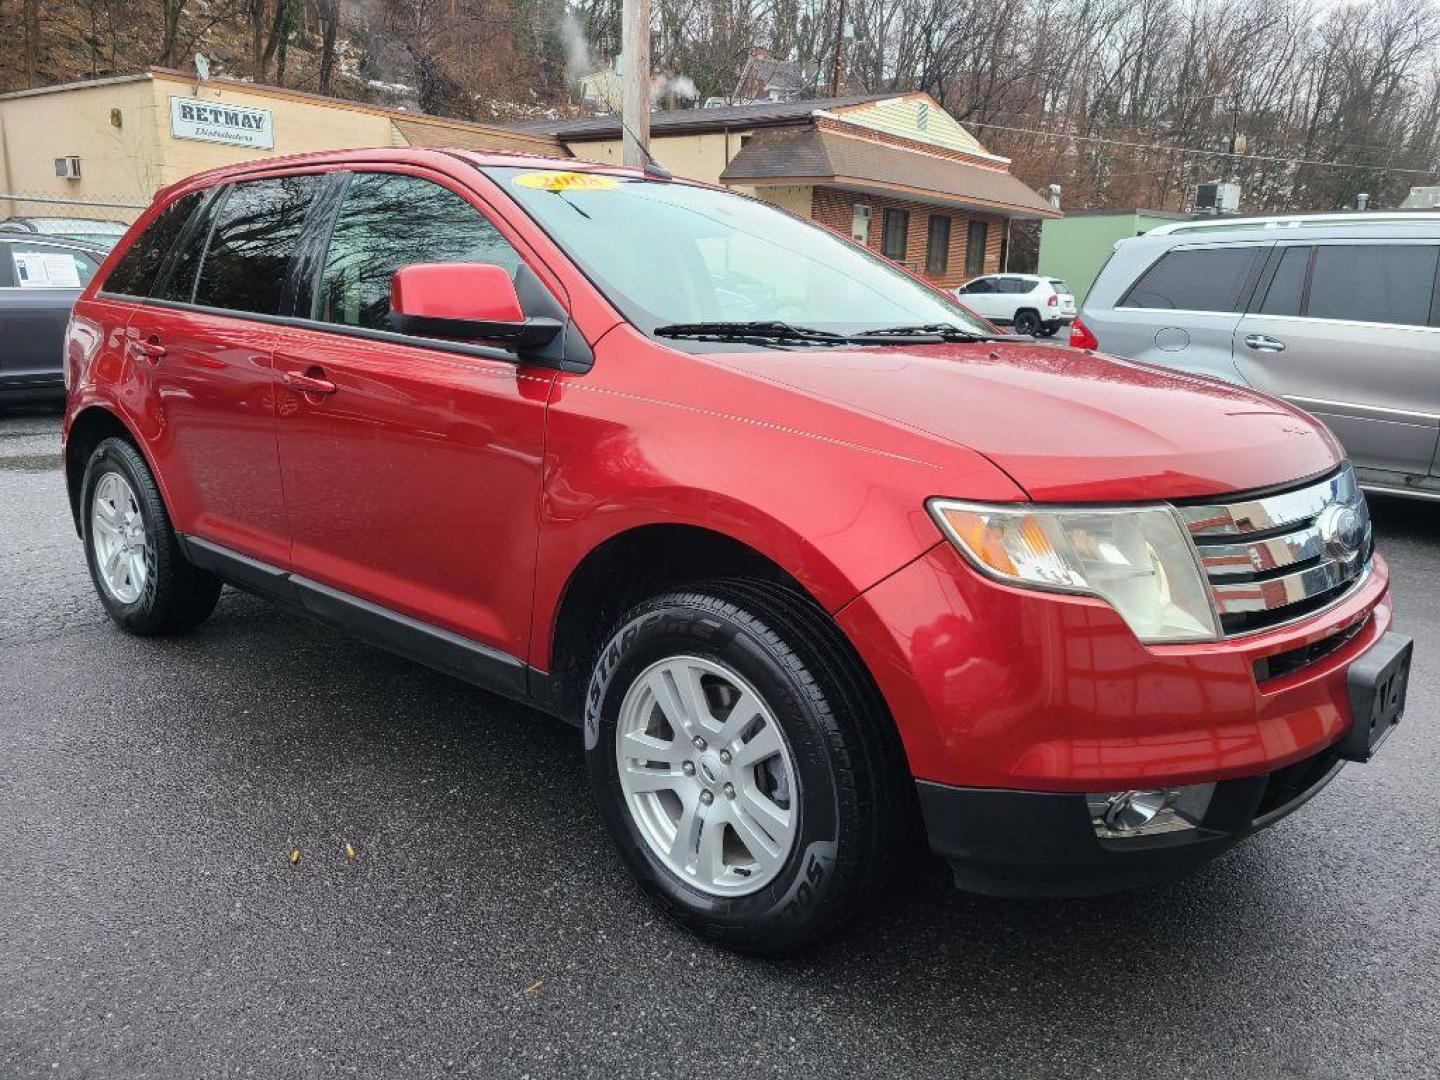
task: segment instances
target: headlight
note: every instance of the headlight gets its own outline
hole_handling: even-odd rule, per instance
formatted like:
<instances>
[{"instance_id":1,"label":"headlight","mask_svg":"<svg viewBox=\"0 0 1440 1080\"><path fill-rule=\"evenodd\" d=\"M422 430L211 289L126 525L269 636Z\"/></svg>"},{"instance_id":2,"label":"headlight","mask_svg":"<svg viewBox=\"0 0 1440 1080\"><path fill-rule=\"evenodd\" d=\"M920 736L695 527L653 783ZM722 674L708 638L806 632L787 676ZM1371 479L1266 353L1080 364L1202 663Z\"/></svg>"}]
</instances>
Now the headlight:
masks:
<instances>
[{"instance_id":1,"label":"headlight","mask_svg":"<svg viewBox=\"0 0 1440 1080\"><path fill-rule=\"evenodd\" d=\"M1139 639L1149 643L1204 641L1219 638L1219 625L1195 552L1177 516L1168 507L1047 509L1032 504L984 505L932 498L927 506L942 530L977 569L998 580L1024 587L1095 596L1107 602L1122 616Z\"/></svg>"}]
</instances>

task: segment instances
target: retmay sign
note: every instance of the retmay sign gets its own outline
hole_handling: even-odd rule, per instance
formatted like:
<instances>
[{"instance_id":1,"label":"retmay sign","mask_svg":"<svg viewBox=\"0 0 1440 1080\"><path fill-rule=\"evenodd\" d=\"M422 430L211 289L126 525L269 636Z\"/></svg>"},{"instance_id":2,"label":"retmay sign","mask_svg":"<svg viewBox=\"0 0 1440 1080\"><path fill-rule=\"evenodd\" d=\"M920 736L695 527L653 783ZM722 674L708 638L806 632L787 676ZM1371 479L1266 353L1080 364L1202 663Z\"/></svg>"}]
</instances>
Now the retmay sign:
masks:
<instances>
[{"instance_id":1,"label":"retmay sign","mask_svg":"<svg viewBox=\"0 0 1440 1080\"><path fill-rule=\"evenodd\" d=\"M203 100L182 98L171 96L171 129L173 137L263 149L274 149L273 117L270 111Z\"/></svg>"}]
</instances>

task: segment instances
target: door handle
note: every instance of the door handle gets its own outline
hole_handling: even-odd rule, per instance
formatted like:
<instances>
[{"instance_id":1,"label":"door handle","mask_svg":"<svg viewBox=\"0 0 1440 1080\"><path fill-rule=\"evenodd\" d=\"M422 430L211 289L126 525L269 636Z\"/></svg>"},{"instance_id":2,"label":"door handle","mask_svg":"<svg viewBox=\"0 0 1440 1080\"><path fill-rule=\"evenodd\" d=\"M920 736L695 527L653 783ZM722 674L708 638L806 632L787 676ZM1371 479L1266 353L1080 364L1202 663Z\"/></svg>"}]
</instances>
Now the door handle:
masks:
<instances>
[{"instance_id":1,"label":"door handle","mask_svg":"<svg viewBox=\"0 0 1440 1080\"><path fill-rule=\"evenodd\" d=\"M1244 342L1246 346L1255 351L1270 352L1283 352L1286 347L1284 342L1267 335L1259 334L1253 334L1245 337Z\"/></svg>"},{"instance_id":2,"label":"door handle","mask_svg":"<svg viewBox=\"0 0 1440 1080\"><path fill-rule=\"evenodd\" d=\"M318 368L312 368L310 372L302 373L287 371L281 374L282 383L289 389L305 394L328 395L336 392L336 385L331 381L323 377L323 371Z\"/></svg>"},{"instance_id":3,"label":"door handle","mask_svg":"<svg viewBox=\"0 0 1440 1080\"><path fill-rule=\"evenodd\" d=\"M167 349L159 342L158 338L153 337L147 340L132 339L127 344L127 348L133 357L146 359L152 364L156 363L167 354Z\"/></svg>"}]
</instances>

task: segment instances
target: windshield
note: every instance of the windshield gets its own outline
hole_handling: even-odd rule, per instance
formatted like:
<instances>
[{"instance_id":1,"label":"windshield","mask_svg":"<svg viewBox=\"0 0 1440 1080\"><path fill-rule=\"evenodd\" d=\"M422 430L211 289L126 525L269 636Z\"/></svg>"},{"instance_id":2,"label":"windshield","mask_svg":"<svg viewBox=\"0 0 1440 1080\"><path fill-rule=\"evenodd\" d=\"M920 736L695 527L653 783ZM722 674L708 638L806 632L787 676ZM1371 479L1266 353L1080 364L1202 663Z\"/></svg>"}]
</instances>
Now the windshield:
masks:
<instances>
[{"instance_id":1,"label":"windshield","mask_svg":"<svg viewBox=\"0 0 1440 1080\"><path fill-rule=\"evenodd\" d=\"M631 321L647 333L664 326L721 322L772 322L843 334L910 326L944 324L980 334L990 331L956 303L911 279L880 258L845 242L825 230L758 201L718 190L628 177L506 167L483 170L513 197Z\"/></svg>"}]
</instances>

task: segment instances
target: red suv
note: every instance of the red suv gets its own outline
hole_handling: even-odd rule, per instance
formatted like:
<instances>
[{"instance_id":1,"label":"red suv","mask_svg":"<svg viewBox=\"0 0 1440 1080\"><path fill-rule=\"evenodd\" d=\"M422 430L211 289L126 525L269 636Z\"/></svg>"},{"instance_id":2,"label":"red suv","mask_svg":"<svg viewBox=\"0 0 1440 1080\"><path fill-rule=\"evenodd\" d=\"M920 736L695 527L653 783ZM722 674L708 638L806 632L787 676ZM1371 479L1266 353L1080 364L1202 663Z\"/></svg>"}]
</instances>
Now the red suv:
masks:
<instances>
[{"instance_id":1,"label":"red suv","mask_svg":"<svg viewBox=\"0 0 1440 1080\"><path fill-rule=\"evenodd\" d=\"M274 160L207 173L162 191L77 302L67 342L66 478L98 595L120 627L141 635L182 631L206 618L224 581L581 726L596 802L625 862L663 909L702 934L755 953L799 947L843 922L880 889L917 823L964 887L1001 895L1097 892L1140 883L1198 863L1298 807L1350 760L1366 760L1402 712L1410 643L1392 632L1387 566L1373 551L1365 501L1335 439L1287 404L1209 381L995 332L948 296L834 234L749 197L651 174L549 159L431 150L369 150Z\"/></svg>"}]
</instances>

